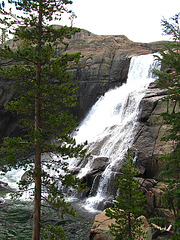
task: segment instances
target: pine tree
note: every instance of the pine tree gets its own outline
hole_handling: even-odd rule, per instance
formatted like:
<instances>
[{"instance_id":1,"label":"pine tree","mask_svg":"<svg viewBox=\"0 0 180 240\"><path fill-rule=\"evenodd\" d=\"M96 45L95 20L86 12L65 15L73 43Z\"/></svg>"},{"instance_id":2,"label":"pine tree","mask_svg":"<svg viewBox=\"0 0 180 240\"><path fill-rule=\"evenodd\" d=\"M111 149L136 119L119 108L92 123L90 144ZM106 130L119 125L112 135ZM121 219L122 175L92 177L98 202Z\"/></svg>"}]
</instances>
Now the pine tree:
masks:
<instances>
[{"instance_id":1,"label":"pine tree","mask_svg":"<svg viewBox=\"0 0 180 240\"><path fill-rule=\"evenodd\" d=\"M160 55L156 56L159 61L161 65L161 70L155 70L154 72L158 77L157 83L160 88L168 90L167 96L163 99L167 104L167 111L162 113L162 116L165 124L169 126L166 136L161 139L168 142L170 141L173 148L171 152L160 157L164 160L163 170L160 174L160 176L163 180L168 182L168 187L165 193L164 198L165 202L170 209L173 210L175 218L175 234L174 239L179 239L180 227L180 167L180 113L179 109L180 103L180 30L179 25L180 13L177 14L168 21L165 19L162 20L163 32L168 35L172 37L172 41L165 44L163 48L160 52Z\"/></svg>"},{"instance_id":2,"label":"pine tree","mask_svg":"<svg viewBox=\"0 0 180 240\"><path fill-rule=\"evenodd\" d=\"M139 182L133 178L137 175L137 169L136 171L135 166L132 161L132 157L130 156L130 152L128 151L125 158L124 163L121 169L122 175L116 179L116 183L118 190L119 194L116 198L115 205L113 208L106 209L106 215L112 219L115 219L115 224L111 224L109 227L110 229L110 233L116 237L115 239L120 240L129 239L127 240L139 239L143 234L141 228L141 221L137 218L144 213L143 207L144 201L145 203L145 198L143 194L139 188Z\"/></svg>"},{"instance_id":3,"label":"pine tree","mask_svg":"<svg viewBox=\"0 0 180 240\"><path fill-rule=\"evenodd\" d=\"M72 132L77 126L76 120L69 110L77 104L77 84L72 79L72 70L78 64L80 57L80 53L68 54L63 54L63 50L67 45L65 39L69 39L72 34L76 33L79 29L65 26L56 28L48 24L53 20L60 20L63 12L68 11L65 6L73 2L69 0L10 0L9 2L15 4L16 9L26 14L21 17L13 15L11 9L9 13L2 7L0 8L2 17L1 22L6 23L13 34L17 45L16 49L11 49L8 45L0 49L0 56L2 60L13 60L13 66L0 66L0 74L14 81L13 90L16 94L16 98L4 107L9 111L19 114L21 126L24 132L24 136L14 137L5 137L0 151L1 169L6 172L13 168L23 167L24 169L28 169L27 179L20 182L20 194L32 187L31 183L35 184L33 195L34 200L33 229L32 240L40 240L40 229L44 227L44 232L47 230L48 234L44 233L47 237L51 231L53 237L59 238L55 227L43 226L41 219L42 211L41 203L42 199L50 206L62 214L67 213L74 215L75 213L65 201L62 189L69 186L77 187L78 181L73 178L72 174L67 167L67 161L68 157L83 157L85 153L84 145L76 145L75 139L71 136ZM63 231L59 231L62 240Z\"/></svg>"}]
</instances>

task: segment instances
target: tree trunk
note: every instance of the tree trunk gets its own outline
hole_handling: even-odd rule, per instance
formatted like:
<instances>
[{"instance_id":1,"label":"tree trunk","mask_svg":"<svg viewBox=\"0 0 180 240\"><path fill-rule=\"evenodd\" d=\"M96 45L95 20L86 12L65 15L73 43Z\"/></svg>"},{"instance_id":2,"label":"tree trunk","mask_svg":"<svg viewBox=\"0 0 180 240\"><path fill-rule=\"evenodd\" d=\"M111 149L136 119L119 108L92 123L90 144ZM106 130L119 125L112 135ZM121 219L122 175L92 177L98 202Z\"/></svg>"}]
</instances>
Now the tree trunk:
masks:
<instances>
[{"instance_id":1,"label":"tree trunk","mask_svg":"<svg viewBox=\"0 0 180 240\"><path fill-rule=\"evenodd\" d=\"M33 224L33 229L32 240L39 240L40 238L40 227L41 209L41 151L40 144L37 143L36 147L35 162L35 190L34 203L34 207Z\"/></svg>"},{"instance_id":2,"label":"tree trunk","mask_svg":"<svg viewBox=\"0 0 180 240\"><path fill-rule=\"evenodd\" d=\"M41 113L39 89L41 77L41 69L39 63L36 67L36 87L35 106L35 134L37 134L35 137L35 168L34 172L35 178L35 187L34 204L34 208L33 225L33 229L32 240L39 240L40 238L40 228L41 208L41 146L39 136L39 132L41 120L40 117Z\"/></svg>"},{"instance_id":3,"label":"tree trunk","mask_svg":"<svg viewBox=\"0 0 180 240\"><path fill-rule=\"evenodd\" d=\"M131 228L131 214L129 211L128 216L128 231L129 239L132 239Z\"/></svg>"},{"instance_id":4,"label":"tree trunk","mask_svg":"<svg viewBox=\"0 0 180 240\"><path fill-rule=\"evenodd\" d=\"M41 112L40 95L41 75L41 50L42 24L42 0L39 0L39 15L38 36L38 60L36 66L35 65L36 71L36 75L35 92L36 90L35 99L35 135L36 133L35 140L35 172L34 170L35 177L35 181L34 210L33 223L33 227L32 240L39 240L40 238L40 229L41 209L41 146L39 132L41 125Z\"/></svg>"}]
</instances>

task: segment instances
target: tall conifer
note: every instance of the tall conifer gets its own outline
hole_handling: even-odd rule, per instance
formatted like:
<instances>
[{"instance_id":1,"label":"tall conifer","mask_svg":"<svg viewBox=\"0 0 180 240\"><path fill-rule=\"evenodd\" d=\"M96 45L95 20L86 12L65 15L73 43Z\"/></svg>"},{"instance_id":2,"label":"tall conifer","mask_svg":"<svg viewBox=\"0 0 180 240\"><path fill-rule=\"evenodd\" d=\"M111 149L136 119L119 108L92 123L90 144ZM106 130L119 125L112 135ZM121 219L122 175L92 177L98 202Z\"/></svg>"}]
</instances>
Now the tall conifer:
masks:
<instances>
[{"instance_id":1,"label":"tall conifer","mask_svg":"<svg viewBox=\"0 0 180 240\"><path fill-rule=\"evenodd\" d=\"M180 106L180 13L172 17L169 21L165 19L162 20L163 32L167 35L171 36L171 41L167 42L164 46L160 52L160 55L156 56L161 64L161 70L155 70L154 72L158 77L157 83L160 88L168 90L167 96L163 99L167 105L167 111L163 112L162 115L164 123L168 126L167 134L161 139L170 143L172 147L172 151L160 157L165 162L163 166L163 170L160 174L164 181L168 181L168 187L164 197L165 202L170 209L174 212L175 220L175 234L172 239L179 239L180 229L180 110L179 112Z\"/></svg>"},{"instance_id":2,"label":"tall conifer","mask_svg":"<svg viewBox=\"0 0 180 240\"><path fill-rule=\"evenodd\" d=\"M10 78L13 82L13 89L16 93L16 98L4 107L8 110L20 115L20 122L24 132L24 137L5 137L0 151L1 157L1 169L6 172L12 168L17 168L22 167L28 170L27 179L20 182L20 187L21 191L28 190L32 183L36 184L33 192L34 200L33 229L32 240L40 240L40 229L43 225L41 219L42 211L41 202L42 198L49 205L62 213L66 212L70 214L74 214L74 212L64 200L64 195L62 191L62 186L76 186L77 183L67 168L67 156L71 157L84 156L83 145L77 145L71 134L77 125L76 120L73 115L69 113L69 109L75 106L77 102L76 91L77 93L77 84L72 80L71 71L77 65L80 58L80 53L68 54L63 54L63 49L68 46L65 40L71 38L72 33L73 34L80 30L72 27L54 27L48 24L53 20L61 20L61 14L68 11L66 6L73 2L69 0L9 0L9 3L13 3L19 11L26 14L21 17L13 14L11 9L8 13L1 5L1 24L7 24L14 36L15 49L11 49L8 45L0 48L0 56L2 60L13 60L13 66L4 65L0 67L0 75ZM44 227L48 231L53 231L52 236L59 240L57 231L52 227Z\"/></svg>"}]
</instances>

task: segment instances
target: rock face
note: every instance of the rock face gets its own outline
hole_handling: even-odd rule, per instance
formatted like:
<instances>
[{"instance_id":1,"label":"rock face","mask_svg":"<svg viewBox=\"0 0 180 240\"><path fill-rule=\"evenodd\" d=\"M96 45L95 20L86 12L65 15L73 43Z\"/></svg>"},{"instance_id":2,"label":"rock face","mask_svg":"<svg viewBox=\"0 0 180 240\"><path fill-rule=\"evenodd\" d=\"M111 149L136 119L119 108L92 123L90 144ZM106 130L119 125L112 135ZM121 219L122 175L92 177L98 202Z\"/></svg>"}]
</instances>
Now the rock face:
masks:
<instances>
[{"instance_id":1,"label":"rock face","mask_svg":"<svg viewBox=\"0 0 180 240\"><path fill-rule=\"evenodd\" d=\"M117 36L101 36L93 34L85 30L80 31L82 32L76 33L73 37L69 42L68 49L67 47L66 52L70 53L80 51L84 57L83 57L79 67L76 72L75 75L80 87L79 92L79 100L78 115L81 120L87 112L96 101L101 96L108 90L117 86L121 86L126 81L129 67L130 60L132 56L137 55L152 53L157 51L162 46L162 42L153 43L149 44L137 43L130 41L127 37L123 35Z\"/></svg>"},{"instance_id":2,"label":"rock face","mask_svg":"<svg viewBox=\"0 0 180 240\"><path fill-rule=\"evenodd\" d=\"M145 96L142 100L140 106L139 124L134 141L133 146L131 150L134 151L137 160L136 163L137 168L143 170L141 173L143 177L147 178L148 177L156 177L159 171L159 166L158 162L157 157L162 154L170 151L171 146L165 142L160 141L161 137L165 134L166 126L163 125L162 117L161 119L160 114L166 110L166 106L162 99L166 94L166 90L161 90L157 88L155 83L152 83L147 90Z\"/></svg>"},{"instance_id":3,"label":"rock face","mask_svg":"<svg viewBox=\"0 0 180 240\"><path fill-rule=\"evenodd\" d=\"M156 83L152 83L147 90L145 95L141 102L140 107L140 112L138 120L138 127L135 133L134 142L130 150L136 157L136 167L139 173L138 176L146 179L149 178L154 178L156 179L161 169L162 163L158 161L158 156L171 151L172 144L161 141L161 137L166 133L167 126L163 125L162 117L159 115L166 110L166 103L161 99L166 95L167 91L165 90L161 90L156 87ZM87 174L84 178L84 182L86 183L88 188L88 192L86 196L89 194L93 197L96 193L97 189L102 172L103 168L105 168L108 161L104 161L103 158L101 159L94 159L94 168L92 165L92 171ZM121 170L122 161L112 174L111 178L108 182L108 194L113 197L116 193L115 178L121 174L120 168ZM98 209L103 210L104 203L102 203L100 207L100 204ZM149 193L150 197L153 193Z\"/></svg>"},{"instance_id":4,"label":"rock face","mask_svg":"<svg viewBox=\"0 0 180 240\"><path fill-rule=\"evenodd\" d=\"M82 119L90 108L96 101L98 98L111 88L122 85L122 83L126 82L130 59L134 55L148 54L156 51L161 48L162 44L161 42L145 44L143 43L135 43L131 41L126 37L122 35L118 36L101 36L93 34L83 29L81 32L75 34L69 42L68 46L64 49L64 53L73 53L79 51L81 52L83 56L77 70L73 72L75 80L77 80L79 84L79 103L75 113L81 121ZM4 79L0 75L0 143L4 136L18 135L19 131L17 118L4 110L4 105L10 101L14 96L10 89L12 84L10 80ZM16 48L18 44L11 41L8 44L12 47Z\"/></svg>"}]
</instances>

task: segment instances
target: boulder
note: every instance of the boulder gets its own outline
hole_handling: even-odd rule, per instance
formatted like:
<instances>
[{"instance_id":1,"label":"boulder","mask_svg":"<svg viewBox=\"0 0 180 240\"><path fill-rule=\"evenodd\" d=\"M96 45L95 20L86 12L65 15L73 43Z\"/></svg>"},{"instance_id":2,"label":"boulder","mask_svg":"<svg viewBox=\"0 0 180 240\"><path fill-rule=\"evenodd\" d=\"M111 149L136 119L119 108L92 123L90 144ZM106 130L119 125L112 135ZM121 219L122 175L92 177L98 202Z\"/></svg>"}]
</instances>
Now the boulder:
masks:
<instances>
[{"instance_id":1,"label":"boulder","mask_svg":"<svg viewBox=\"0 0 180 240\"><path fill-rule=\"evenodd\" d=\"M171 230L172 226L171 224L166 230L166 228L162 228L159 226L155 224L151 223L152 235L152 239L158 240L162 239L160 240L169 240L173 234L170 230Z\"/></svg>"},{"instance_id":2,"label":"boulder","mask_svg":"<svg viewBox=\"0 0 180 240\"><path fill-rule=\"evenodd\" d=\"M155 198L154 193L150 191L147 191L146 194L146 202L149 207L150 207L151 211L149 215L151 214L154 208L154 204Z\"/></svg>"},{"instance_id":3,"label":"boulder","mask_svg":"<svg viewBox=\"0 0 180 240\"><path fill-rule=\"evenodd\" d=\"M91 163L91 171L86 174L82 179L83 183L85 183L87 188L85 189L89 191L86 191L86 197L88 193L90 196L94 196L95 195L99 184L99 179L100 181L101 174L105 169L109 162L109 159L105 157L100 157L96 158L92 158L90 159Z\"/></svg>"},{"instance_id":4,"label":"boulder","mask_svg":"<svg viewBox=\"0 0 180 240\"><path fill-rule=\"evenodd\" d=\"M161 198L164 192L165 189L166 191L167 184L166 184L162 182L159 182L155 185L157 186L152 187L150 190L154 195L154 206L155 208L159 208L163 207L162 199Z\"/></svg>"},{"instance_id":5,"label":"boulder","mask_svg":"<svg viewBox=\"0 0 180 240\"><path fill-rule=\"evenodd\" d=\"M95 216L95 218L92 226L90 232L89 240L114 240L115 238L109 232L109 227L108 227L111 223L115 223L115 220L111 220L110 218L105 215L105 211L103 211L103 212Z\"/></svg>"},{"instance_id":6,"label":"boulder","mask_svg":"<svg viewBox=\"0 0 180 240\"><path fill-rule=\"evenodd\" d=\"M154 179L147 179L149 178L146 179L138 177L135 177L134 179L139 182L141 188L145 188L146 190L147 191L154 186L156 186L157 185L157 181Z\"/></svg>"},{"instance_id":7,"label":"boulder","mask_svg":"<svg viewBox=\"0 0 180 240\"><path fill-rule=\"evenodd\" d=\"M114 198L110 197L106 198L105 198L98 203L96 207L98 210L102 211L106 209L107 208L113 207L114 205Z\"/></svg>"},{"instance_id":8,"label":"boulder","mask_svg":"<svg viewBox=\"0 0 180 240\"><path fill-rule=\"evenodd\" d=\"M171 224L174 224L174 216L173 212L168 209L166 209L164 205L162 200L162 196L168 185L162 182L157 182L157 184L156 184L149 188L150 187L146 188L144 186L145 191L146 201L145 210L146 208L146 216L149 217L155 216L164 218L165 219ZM141 187L143 185L142 183Z\"/></svg>"}]
</instances>

